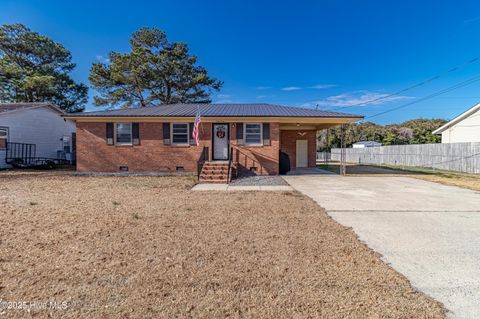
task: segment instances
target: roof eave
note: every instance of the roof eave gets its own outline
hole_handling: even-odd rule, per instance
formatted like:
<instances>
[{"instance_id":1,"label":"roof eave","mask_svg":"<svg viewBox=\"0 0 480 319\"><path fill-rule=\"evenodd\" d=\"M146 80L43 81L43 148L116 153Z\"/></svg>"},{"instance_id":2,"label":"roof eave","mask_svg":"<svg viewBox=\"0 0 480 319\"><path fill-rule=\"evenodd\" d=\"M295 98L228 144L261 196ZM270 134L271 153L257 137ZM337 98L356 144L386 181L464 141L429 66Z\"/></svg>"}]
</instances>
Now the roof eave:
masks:
<instances>
[{"instance_id":1,"label":"roof eave","mask_svg":"<svg viewBox=\"0 0 480 319\"><path fill-rule=\"evenodd\" d=\"M24 107L14 109L6 111L0 112L0 115L6 114L10 114L16 112L40 108L47 107L54 111L58 113L62 116L66 115L68 114L55 105L50 103L44 103L46 104L35 105Z\"/></svg>"},{"instance_id":2,"label":"roof eave","mask_svg":"<svg viewBox=\"0 0 480 319\"><path fill-rule=\"evenodd\" d=\"M478 103L466 111L462 113L439 128L433 131L432 134L440 134L444 132L446 130L460 122L472 114L480 110L480 103Z\"/></svg>"}]
</instances>

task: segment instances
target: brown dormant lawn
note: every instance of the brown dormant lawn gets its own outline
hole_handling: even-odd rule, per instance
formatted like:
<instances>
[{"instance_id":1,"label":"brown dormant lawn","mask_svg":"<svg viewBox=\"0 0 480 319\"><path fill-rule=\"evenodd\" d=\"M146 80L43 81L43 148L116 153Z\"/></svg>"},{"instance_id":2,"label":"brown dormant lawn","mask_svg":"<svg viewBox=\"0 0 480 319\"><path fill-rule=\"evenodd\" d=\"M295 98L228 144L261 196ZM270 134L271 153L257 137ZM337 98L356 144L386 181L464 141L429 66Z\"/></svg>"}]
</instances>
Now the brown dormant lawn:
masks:
<instances>
[{"instance_id":1,"label":"brown dormant lawn","mask_svg":"<svg viewBox=\"0 0 480 319\"><path fill-rule=\"evenodd\" d=\"M19 318L36 316L105 318L109 317L156 318L190 317L195 318L251 317L262 318L304 318L308 317L341 318L439 318L444 317L444 310L440 304L413 289L407 280L383 263L378 256L357 240L352 230L336 223L310 199L293 192L271 192L205 193L188 191L196 181L187 177L88 177L72 176L67 173L18 173L2 172L0 176L0 300L9 301L44 302L48 301L67 302L67 308L54 310L0 310L0 315Z\"/></svg>"}]
</instances>

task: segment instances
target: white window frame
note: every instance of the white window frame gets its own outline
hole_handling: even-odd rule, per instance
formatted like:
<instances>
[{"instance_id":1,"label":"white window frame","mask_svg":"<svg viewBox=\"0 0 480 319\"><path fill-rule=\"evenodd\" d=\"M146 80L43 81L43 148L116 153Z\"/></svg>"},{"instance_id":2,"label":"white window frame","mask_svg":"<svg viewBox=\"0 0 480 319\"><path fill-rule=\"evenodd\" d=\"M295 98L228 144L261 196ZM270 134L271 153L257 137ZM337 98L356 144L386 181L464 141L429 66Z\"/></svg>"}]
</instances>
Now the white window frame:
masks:
<instances>
[{"instance_id":1,"label":"white window frame","mask_svg":"<svg viewBox=\"0 0 480 319\"><path fill-rule=\"evenodd\" d=\"M174 122L176 123L171 123L170 128L171 144L174 145L190 145L190 124L185 122ZM187 129L187 141L184 143L175 143L174 140L174 126L176 125L186 125Z\"/></svg>"},{"instance_id":2,"label":"white window frame","mask_svg":"<svg viewBox=\"0 0 480 319\"><path fill-rule=\"evenodd\" d=\"M114 132L114 136L115 144L118 145L133 145L133 133L132 129L133 127L133 123L129 122L117 122L116 124L115 122ZM119 142L117 141L118 129L118 125L120 124L129 124L130 126L130 142Z\"/></svg>"},{"instance_id":3,"label":"white window frame","mask_svg":"<svg viewBox=\"0 0 480 319\"><path fill-rule=\"evenodd\" d=\"M7 147L7 145L9 137L9 128L7 127L0 127L0 131L1 130L6 132L6 136L4 137L0 137L0 139L5 139L5 148L0 148L0 150L5 150Z\"/></svg>"},{"instance_id":4,"label":"white window frame","mask_svg":"<svg viewBox=\"0 0 480 319\"><path fill-rule=\"evenodd\" d=\"M263 144L263 123L244 123L243 132L244 145L253 146L262 146ZM259 125L260 127L260 141L257 143L248 143L247 140L247 124L250 125L254 124L255 125Z\"/></svg>"}]
</instances>

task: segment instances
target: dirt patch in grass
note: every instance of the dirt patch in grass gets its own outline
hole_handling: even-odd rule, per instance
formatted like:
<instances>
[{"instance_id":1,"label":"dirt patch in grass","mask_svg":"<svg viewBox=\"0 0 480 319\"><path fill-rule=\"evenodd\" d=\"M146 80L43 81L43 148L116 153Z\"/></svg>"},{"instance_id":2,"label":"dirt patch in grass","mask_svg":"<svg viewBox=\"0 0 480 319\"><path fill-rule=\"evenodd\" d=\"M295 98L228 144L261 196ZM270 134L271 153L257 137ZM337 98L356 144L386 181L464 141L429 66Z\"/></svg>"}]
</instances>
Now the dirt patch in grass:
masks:
<instances>
[{"instance_id":1,"label":"dirt patch in grass","mask_svg":"<svg viewBox=\"0 0 480 319\"><path fill-rule=\"evenodd\" d=\"M2 174L0 185L0 298L4 301L48 302L69 302L66 310L0 310L5 317L48 316L69 318L92 317L170 318L175 317L210 318L226 317L299 318L316 317L329 318L435 318L444 317L444 310L440 304L413 289L405 278L383 263L375 254L359 241L351 230L336 223L310 199L293 192L269 192L209 193L189 191L195 179L184 177L93 177Z\"/></svg>"},{"instance_id":2,"label":"dirt patch in grass","mask_svg":"<svg viewBox=\"0 0 480 319\"><path fill-rule=\"evenodd\" d=\"M444 174L438 174L440 175L433 174L425 175L421 175L411 176L424 180L440 183L445 185L454 186L465 188L477 191L480 191L480 176L468 176L464 175Z\"/></svg>"}]
</instances>

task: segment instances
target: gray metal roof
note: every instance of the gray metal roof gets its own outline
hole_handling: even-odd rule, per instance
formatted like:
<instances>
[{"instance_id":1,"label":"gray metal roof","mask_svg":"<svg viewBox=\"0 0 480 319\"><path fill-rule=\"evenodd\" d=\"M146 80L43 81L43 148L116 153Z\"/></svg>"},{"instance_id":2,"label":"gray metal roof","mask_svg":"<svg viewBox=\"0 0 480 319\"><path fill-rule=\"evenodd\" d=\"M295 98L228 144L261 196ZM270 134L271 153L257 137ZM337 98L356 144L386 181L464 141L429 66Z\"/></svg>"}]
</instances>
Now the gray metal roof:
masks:
<instances>
[{"instance_id":1,"label":"gray metal roof","mask_svg":"<svg viewBox=\"0 0 480 319\"><path fill-rule=\"evenodd\" d=\"M338 118L363 118L363 116L322 110L317 110L297 107L267 104L171 104L152 107L128 109L124 109L77 113L70 115L76 117L194 117L199 109L201 117L300 117L315 117Z\"/></svg>"}]
</instances>

